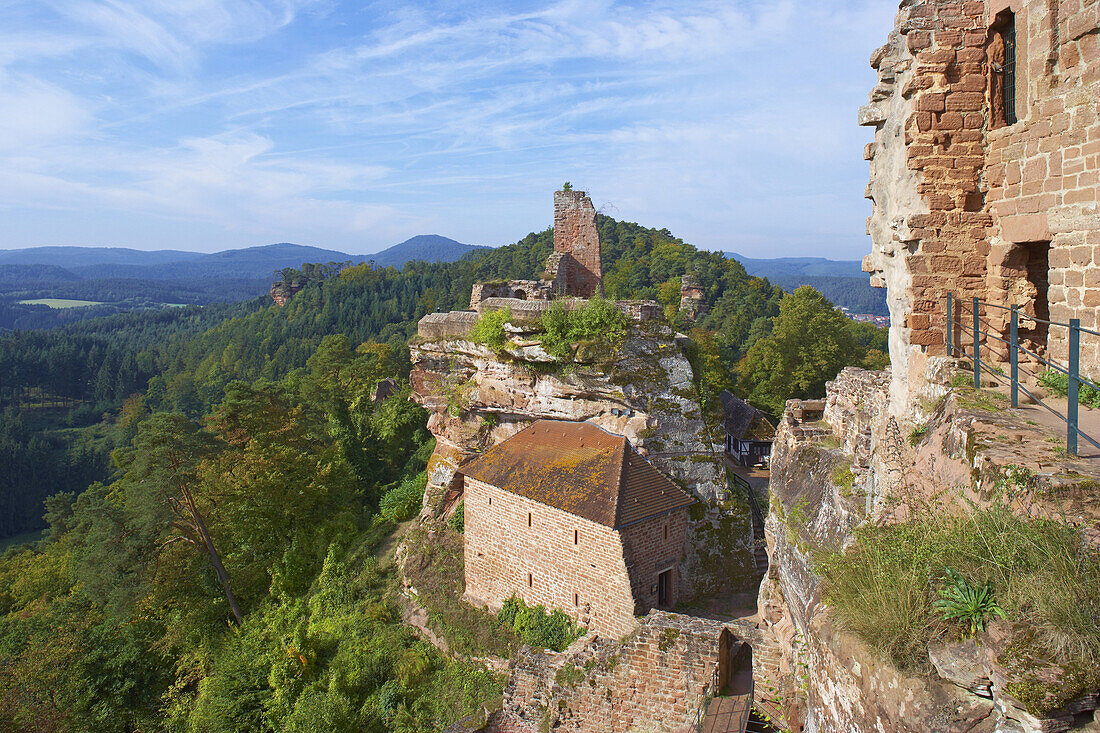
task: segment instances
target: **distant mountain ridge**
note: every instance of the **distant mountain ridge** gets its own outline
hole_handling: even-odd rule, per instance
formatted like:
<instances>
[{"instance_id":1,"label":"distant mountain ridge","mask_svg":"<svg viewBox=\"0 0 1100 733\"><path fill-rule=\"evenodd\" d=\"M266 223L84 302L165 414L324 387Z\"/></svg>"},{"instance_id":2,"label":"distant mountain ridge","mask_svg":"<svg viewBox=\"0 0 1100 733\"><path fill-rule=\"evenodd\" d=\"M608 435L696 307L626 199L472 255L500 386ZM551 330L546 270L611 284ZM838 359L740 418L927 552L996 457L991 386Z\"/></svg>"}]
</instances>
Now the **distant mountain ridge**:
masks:
<instances>
[{"instance_id":1,"label":"distant mountain ridge","mask_svg":"<svg viewBox=\"0 0 1100 733\"><path fill-rule=\"evenodd\" d=\"M355 254L286 242L206 253L165 250L144 251L124 248L70 247L38 247L14 250L0 250L0 265L38 266L63 264L70 274L84 279L125 278L145 280L170 280L200 278L222 278L245 279L272 277L275 271L287 267L297 267L306 262L349 262L356 264L373 261L379 266L403 267L408 261L451 262L480 247L461 243L441 235L418 235L374 254Z\"/></svg>"},{"instance_id":2,"label":"distant mountain ridge","mask_svg":"<svg viewBox=\"0 0 1100 733\"><path fill-rule=\"evenodd\" d=\"M751 275L770 278L795 276L836 277L866 277L861 268L862 264L860 260L834 260L818 257L787 257L763 259L751 258L732 252L723 252L726 256L740 262Z\"/></svg>"},{"instance_id":3,"label":"distant mountain ridge","mask_svg":"<svg viewBox=\"0 0 1100 733\"><path fill-rule=\"evenodd\" d=\"M444 236L432 234L414 236L398 244L381 251L370 257L379 266L392 266L400 268L407 262L417 260L432 262L453 262L470 252L480 249L487 249L483 246L464 244Z\"/></svg>"},{"instance_id":4,"label":"distant mountain ridge","mask_svg":"<svg viewBox=\"0 0 1100 733\"><path fill-rule=\"evenodd\" d=\"M803 285L812 286L838 306L847 307L852 313L868 313L881 316L889 314L885 298L885 290L872 288L867 274L862 271L862 263L858 260L834 260L818 257L787 257L768 259L751 258L732 252L722 252L727 257L739 261L750 275L767 278L771 282L789 292Z\"/></svg>"},{"instance_id":5,"label":"distant mountain ridge","mask_svg":"<svg viewBox=\"0 0 1100 733\"><path fill-rule=\"evenodd\" d=\"M42 246L20 249L0 250L0 264L23 265L61 265L70 269L76 267L103 264L132 265L148 265L202 258L204 253L175 250L153 250L149 251L115 247Z\"/></svg>"},{"instance_id":6,"label":"distant mountain ridge","mask_svg":"<svg viewBox=\"0 0 1100 733\"><path fill-rule=\"evenodd\" d=\"M68 282L81 280L80 276L62 267L48 264L0 264L0 283L30 283L53 282Z\"/></svg>"}]
</instances>

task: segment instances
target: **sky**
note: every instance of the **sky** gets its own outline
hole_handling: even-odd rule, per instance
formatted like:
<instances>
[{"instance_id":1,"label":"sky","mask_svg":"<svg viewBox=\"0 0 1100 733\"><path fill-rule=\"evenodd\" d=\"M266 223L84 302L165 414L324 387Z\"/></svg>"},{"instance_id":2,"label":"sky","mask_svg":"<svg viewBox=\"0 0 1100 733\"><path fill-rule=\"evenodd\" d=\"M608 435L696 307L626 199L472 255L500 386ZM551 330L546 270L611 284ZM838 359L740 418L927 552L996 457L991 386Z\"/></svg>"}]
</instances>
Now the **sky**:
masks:
<instances>
[{"instance_id":1,"label":"sky","mask_svg":"<svg viewBox=\"0 0 1100 733\"><path fill-rule=\"evenodd\" d=\"M0 0L0 248L73 245L209 251L287 241L363 254L379 250L416 234L437 233L471 244L503 245L552 225L552 192L567 181L590 194L598 210L619 219L668 230L701 248L734 251L751 257L810 256L851 259L870 251L864 223L871 206L862 196L869 172L861 153L872 132L856 125L856 113L875 81L867 59L892 28L897 0L811 0L624 2L585 0L537 3L476 1L411 3L320 0Z\"/></svg>"}]
</instances>

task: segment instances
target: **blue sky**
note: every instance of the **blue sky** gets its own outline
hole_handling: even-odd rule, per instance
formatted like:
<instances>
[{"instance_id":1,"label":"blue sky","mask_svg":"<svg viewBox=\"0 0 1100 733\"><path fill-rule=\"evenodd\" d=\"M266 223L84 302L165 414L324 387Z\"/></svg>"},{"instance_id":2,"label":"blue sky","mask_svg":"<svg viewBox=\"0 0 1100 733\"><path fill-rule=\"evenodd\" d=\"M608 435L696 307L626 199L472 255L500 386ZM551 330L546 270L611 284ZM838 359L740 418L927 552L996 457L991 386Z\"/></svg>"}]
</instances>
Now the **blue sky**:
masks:
<instances>
[{"instance_id":1,"label":"blue sky","mask_svg":"<svg viewBox=\"0 0 1100 733\"><path fill-rule=\"evenodd\" d=\"M664 228L703 248L734 250L750 256L810 255L857 259L870 248L863 227L871 206L862 197L868 170L860 152L871 133L856 126L856 110L875 81L866 59L887 37L897 5L893 0L802 0L622 3L605 0L406 3L315 0L0 0L0 248L61 244L214 250L286 240L358 253L376 251L418 233L440 233L468 243L500 245L552 223L552 191L567 180L589 192L598 208L618 218Z\"/></svg>"}]
</instances>

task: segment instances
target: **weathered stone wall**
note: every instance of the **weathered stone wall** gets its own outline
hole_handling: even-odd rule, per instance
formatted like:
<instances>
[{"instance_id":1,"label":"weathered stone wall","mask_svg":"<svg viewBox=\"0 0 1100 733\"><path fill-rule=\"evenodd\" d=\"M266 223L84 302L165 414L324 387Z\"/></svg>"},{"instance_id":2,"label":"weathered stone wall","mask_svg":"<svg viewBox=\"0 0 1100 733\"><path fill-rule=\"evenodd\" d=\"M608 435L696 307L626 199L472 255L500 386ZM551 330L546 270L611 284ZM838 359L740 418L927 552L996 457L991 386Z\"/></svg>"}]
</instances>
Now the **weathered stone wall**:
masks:
<instances>
[{"instance_id":1,"label":"weathered stone wall","mask_svg":"<svg viewBox=\"0 0 1100 733\"><path fill-rule=\"evenodd\" d=\"M512 298L520 300L531 300L542 301L549 300L553 294L552 286L550 282L539 280L511 280L503 282L497 281L475 283L472 287L470 305L470 310L477 310L482 302L490 298Z\"/></svg>"},{"instance_id":2,"label":"weathered stone wall","mask_svg":"<svg viewBox=\"0 0 1100 733\"><path fill-rule=\"evenodd\" d=\"M422 339L435 340L449 338L464 338L477 322L478 314L470 311L452 311L427 314L418 321L418 337Z\"/></svg>"},{"instance_id":3,"label":"weathered stone wall","mask_svg":"<svg viewBox=\"0 0 1100 733\"><path fill-rule=\"evenodd\" d=\"M594 206L584 191L563 190L554 192L554 252L569 254L573 261L567 269L559 266L555 268L559 278L566 274L567 283L564 287L563 293L588 298L602 292L602 267L600 246Z\"/></svg>"},{"instance_id":4,"label":"weathered stone wall","mask_svg":"<svg viewBox=\"0 0 1100 733\"><path fill-rule=\"evenodd\" d=\"M520 597L528 604L563 610L594 633L617 638L634 630L634 606L621 533L602 525L471 478L464 477L465 534L464 541L466 599L495 611L512 595ZM676 555L682 555L682 543Z\"/></svg>"},{"instance_id":5,"label":"weathered stone wall","mask_svg":"<svg viewBox=\"0 0 1100 733\"><path fill-rule=\"evenodd\" d=\"M903 3L888 43L871 56L879 78L868 105L860 110L860 124L876 127L875 140L866 149L872 172L867 194L874 204L868 227L874 250L863 262L875 285L887 287L891 313L892 409L898 414L914 404L928 357L946 354L946 294L1018 306L1030 316L1046 312L1046 301L1036 310L1036 288L1028 283L1025 265L1029 243L1050 241L1049 313L1056 321L1078 316L1086 328L1095 323L1100 302L1100 211L1097 204L1100 132L1096 101L1100 96L1099 4L1094 0L989 0L917 0ZM998 37L990 30L999 12L1012 6L1019 40L1017 124L1001 125L990 102L996 79L989 61ZM1054 328L1043 346L1057 359L1066 359L1065 330ZM1100 369L1100 340L1085 340L1083 364ZM987 326L1004 331L1007 321L1000 310L982 314ZM989 341L990 358L1004 353L998 342Z\"/></svg>"},{"instance_id":6,"label":"weathered stone wall","mask_svg":"<svg viewBox=\"0 0 1100 733\"><path fill-rule=\"evenodd\" d=\"M525 649L515 667L505 694L503 710L491 721L489 730L498 733L532 733L549 730L592 733L687 733L693 730L706 698L724 643L731 657L739 645L720 622L656 611L648 615L634 635L622 642L595 637L584 637L563 653Z\"/></svg>"},{"instance_id":7,"label":"weathered stone wall","mask_svg":"<svg viewBox=\"0 0 1100 733\"><path fill-rule=\"evenodd\" d=\"M675 606L678 600L690 596L690 586L687 582L683 566L689 523L688 510L684 508L665 515L653 517L620 529L635 605L634 613L641 615L658 606L658 574L670 570L671 578L667 607Z\"/></svg>"},{"instance_id":8,"label":"weathered stone wall","mask_svg":"<svg viewBox=\"0 0 1100 733\"><path fill-rule=\"evenodd\" d=\"M986 201L994 217L986 285L989 301L1020 305L1029 315L1035 315L1035 289L1026 279L1026 251L1030 242L1049 242L1049 319L1064 322L1077 317L1085 328L1095 328L1100 307L1100 67L1100 2L1089 0L1050 2L1043 0L990 0L986 5L985 24L992 25L998 13L1008 8L1015 12L1019 51L1016 111L1020 122L988 131L985 169ZM1100 367L1100 338L1082 338L1082 361L1094 375ZM1050 331L1046 347L1054 359L1065 360L1067 353L1067 329L1055 328ZM1005 328L1001 312L989 312L990 320Z\"/></svg>"}]
</instances>

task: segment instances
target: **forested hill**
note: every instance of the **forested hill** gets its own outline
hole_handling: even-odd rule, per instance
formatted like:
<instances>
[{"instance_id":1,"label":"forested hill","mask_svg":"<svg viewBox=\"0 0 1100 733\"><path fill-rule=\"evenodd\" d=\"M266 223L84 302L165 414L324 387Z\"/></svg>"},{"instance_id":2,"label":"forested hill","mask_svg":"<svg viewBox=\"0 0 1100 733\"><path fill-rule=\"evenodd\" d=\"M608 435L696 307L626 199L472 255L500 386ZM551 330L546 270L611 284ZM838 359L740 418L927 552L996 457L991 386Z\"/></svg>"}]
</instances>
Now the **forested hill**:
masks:
<instances>
[{"instance_id":1,"label":"forested hill","mask_svg":"<svg viewBox=\"0 0 1100 733\"><path fill-rule=\"evenodd\" d=\"M398 523L413 518L421 505L432 442L425 411L408 399L408 339L426 312L466 307L475 280L537 277L553 245L551 229L495 250L471 252L455 263L412 263L402 268L312 268L321 273L281 308L265 297L243 303L119 315L62 328L0 336L0 535L45 527L41 539L0 553L0 730L73 731L356 731L410 733L441 730L500 696L503 679L485 668L439 652L401 622L398 578L386 560ZM674 328L690 331L700 399L705 405L718 388L735 388L774 412L788 396L817 396L845 364L879 365L884 340L875 329L849 321L809 287L787 294L718 253L700 252L666 232L600 217L607 296L614 298L656 298ZM442 599L432 612L455 652L508 657L523 635L543 632L561 639L552 616L532 609L506 623L460 603L461 516L420 543L418 591ZM707 314L695 325L678 314L681 275L691 269L704 287ZM396 378L398 393L376 402L372 389L380 378Z\"/></svg>"}]
</instances>

